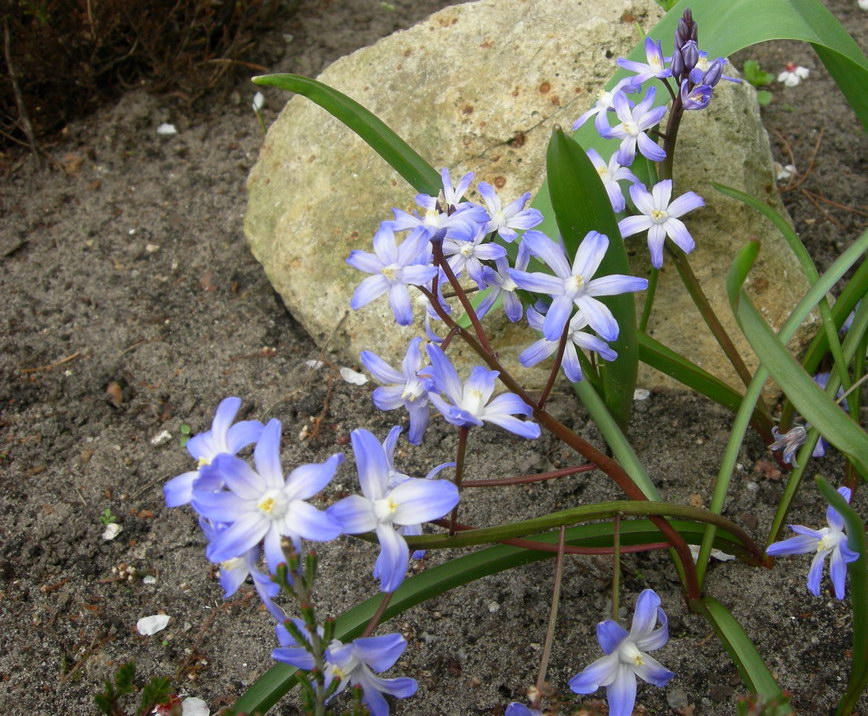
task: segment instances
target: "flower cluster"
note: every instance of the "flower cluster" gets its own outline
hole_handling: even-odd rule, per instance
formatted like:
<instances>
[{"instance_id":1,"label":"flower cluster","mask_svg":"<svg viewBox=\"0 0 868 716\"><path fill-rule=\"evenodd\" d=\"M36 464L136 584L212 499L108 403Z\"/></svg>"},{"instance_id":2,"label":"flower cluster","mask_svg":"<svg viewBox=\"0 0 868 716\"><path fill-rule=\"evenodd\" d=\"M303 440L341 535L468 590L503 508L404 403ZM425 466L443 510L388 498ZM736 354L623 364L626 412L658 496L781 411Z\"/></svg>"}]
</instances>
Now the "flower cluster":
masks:
<instances>
[{"instance_id":1,"label":"flower cluster","mask_svg":"<svg viewBox=\"0 0 868 716\"><path fill-rule=\"evenodd\" d=\"M421 534L421 524L444 516L458 504L458 490L452 482L433 478L452 463L436 466L425 479L411 477L396 470L392 457L402 428L395 426L383 445L368 430L354 430L351 437L362 494L348 496L322 511L308 501L324 489L345 459L339 452L321 463L304 464L285 474L280 457L281 424L279 420L233 422L242 402L237 398L225 398L218 407L211 429L190 439L186 449L197 461L197 469L172 478L163 489L168 506L190 504L198 515L207 543L205 554L210 561L220 565L220 582L227 599L250 577L263 603L281 625L286 615L274 601L281 588L274 576L287 561L283 541L288 540L295 555L302 555L304 540L327 542L343 534L375 533L382 548L373 571L383 591L393 592L406 576L410 552L403 534ZM325 652L330 679L341 678L337 693L348 683L362 686L364 699L373 714L387 714L388 708L380 692L409 697L416 689L412 679L380 679L372 674L390 668L406 645L398 634L360 639L346 645L335 639ZM253 443L252 466L237 453ZM290 570L287 577L292 583L302 572ZM275 659L284 653L278 648Z\"/></svg>"}]
</instances>

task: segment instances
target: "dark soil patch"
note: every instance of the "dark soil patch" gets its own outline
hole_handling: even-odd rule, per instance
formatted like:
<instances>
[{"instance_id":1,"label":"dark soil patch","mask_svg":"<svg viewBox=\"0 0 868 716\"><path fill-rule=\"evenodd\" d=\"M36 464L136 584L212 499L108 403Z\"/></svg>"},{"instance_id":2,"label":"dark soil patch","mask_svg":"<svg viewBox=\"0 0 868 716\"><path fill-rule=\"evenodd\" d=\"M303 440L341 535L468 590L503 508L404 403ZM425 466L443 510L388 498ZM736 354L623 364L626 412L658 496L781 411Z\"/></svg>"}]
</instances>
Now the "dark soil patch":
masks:
<instances>
[{"instance_id":1,"label":"dark soil patch","mask_svg":"<svg viewBox=\"0 0 868 716\"><path fill-rule=\"evenodd\" d=\"M262 138L249 106L254 88L243 83L226 102L198 115L169 98L131 90L114 105L69 126L63 143L51 149L51 164L38 169L27 156L6 157L1 246L4 308L0 338L0 700L7 714L95 714L91 696L118 665L133 658L143 676L169 676L179 690L205 698L213 709L230 703L271 664L272 624L251 590L223 603L192 512L164 508L161 485L189 467L188 456L178 445L182 424L205 430L220 397L243 395L246 416L280 418L284 425L284 465L315 461L343 449L350 430L363 426L383 436L394 420L371 407L368 388L347 384L329 366L315 373L303 363L321 353L286 311L246 248L241 229L245 182ZM498 714L534 680L550 597L551 563L491 578L415 609L393 623L411 642L398 668L421 683L418 696L394 709L403 714ZM811 77L795 89L774 86L775 102L763 112L777 160L786 165L789 146L805 182L783 195L800 233L822 270L864 226L866 144L853 115L808 47L778 42L743 53L774 73L790 60L810 67ZM814 600L803 588L807 562L793 560L770 572L727 563L713 566L709 588L744 624L801 714L825 714L836 701L848 676L849 611L828 594ZM678 676L666 690L641 688L638 699L650 714L678 713L731 714L743 686L705 621L686 611L669 567L659 555L627 559L624 595L652 586L660 593L671 619L672 639L660 658ZM664 392L638 403L632 429L640 456L668 500L707 500L732 419L726 411L687 394ZM448 2L307 1L276 32L286 50L275 69L314 75L331 60L420 19ZM606 614L610 574L606 561L570 560L550 679L559 686L598 655L593 625ZM523 517L617 494L606 483L581 476L564 482L480 496L466 512L468 522ZM767 527L782 486L759 440L747 441L726 513L760 535ZM474 438L471 474L505 474L563 466L569 457L561 446L544 439L535 445L484 429ZM371 594L373 549L355 542L324 551L322 597L322 609L338 611ZM427 450L406 449L400 458L409 473L424 473L454 446L455 435L437 420ZM864 47L866 15L850 0L828 3ZM794 522L821 522L824 505L809 485L794 506ZM552 406L589 438L597 435L569 394L557 394ZM136 619L161 610L173 617L166 631L148 639L135 633ZM115 541L103 541L100 514L108 508L124 528ZM351 486L353 470L345 465L326 499ZM838 481L843 463L833 456L821 465L825 475ZM267 94L266 120L272 120L285 98ZM163 138L154 131L161 122L173 122L180 133Z\"/></svg>"}]
</instances>

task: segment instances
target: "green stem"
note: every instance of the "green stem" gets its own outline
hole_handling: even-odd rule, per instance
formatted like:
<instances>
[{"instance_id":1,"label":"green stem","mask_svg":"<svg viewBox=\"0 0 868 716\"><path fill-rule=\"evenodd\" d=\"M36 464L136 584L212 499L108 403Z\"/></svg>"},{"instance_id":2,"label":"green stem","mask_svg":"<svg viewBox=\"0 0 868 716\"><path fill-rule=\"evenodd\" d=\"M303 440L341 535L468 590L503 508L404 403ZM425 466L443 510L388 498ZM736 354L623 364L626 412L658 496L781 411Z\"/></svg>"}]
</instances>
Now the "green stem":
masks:
<instances>
[{"instance_id":1,"label":"green stem","mask_svg":"<svg viewBox=\"0 0 868 716\"><path fill-rule=\"evenodd\" d=\"M620 557L621 553L620 536L620 522L621 516L619 512L613 519L613 567L612 590L612 619L618 621L619 603L619 596L621 572Z\"/></svg>"},{"instance_id":2,"label":"green stem","mask_svg":"<svg viewBox=\"0 0 868 716\"><path fill-rule=\"evenodd\" d=\"M645 332L649 321L654 301L659 274L659 270L652 267L647 288L641 317L638 330L641 332Z\"/></svg>"}]
</instances>

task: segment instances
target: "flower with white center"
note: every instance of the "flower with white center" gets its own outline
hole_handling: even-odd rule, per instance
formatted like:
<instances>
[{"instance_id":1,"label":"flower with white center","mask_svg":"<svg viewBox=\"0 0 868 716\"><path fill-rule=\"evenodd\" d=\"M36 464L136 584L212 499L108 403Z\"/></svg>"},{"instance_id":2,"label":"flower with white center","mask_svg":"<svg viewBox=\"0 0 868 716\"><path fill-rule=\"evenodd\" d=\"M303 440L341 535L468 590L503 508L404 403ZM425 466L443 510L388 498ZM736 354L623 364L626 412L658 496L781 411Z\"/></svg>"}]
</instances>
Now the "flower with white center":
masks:
<instances>
[{"instance_id":1,"label":"flower with white center","mask_svg":"<svg viewBox=\"0 0 868 716\"><path fill-rule=\"evenodd\" d=\"M171 618L167 615L163 614L159 614L140 618L137 622L136 629L141 635L150 636L165 629Z\"/></svg>"},{"instance_id":2,"label":"flower with white center","mask_svg":"<svg viewBox=\"0 0 868 716\"><path fill-rule=\"evenodd\" d=\"M631 628L629 633L615 621L607 620L597 624L597 640L606 655L591 664L568 682L571 690L580 694L591 694L602 686L606 687L610 716L632 716L636 694L636 676L661 688L675 675L647 653L662 647L668 639L668 623L665 613L660 606L660 598L652 589L646 589L638 596ZM655 629L655 625L659 620L660 626Z\"/></svg>"},{"instance_id":3,"label":"flower with white center","mask_svg":"<svg viewBox=\"0 0 868 716\"><path fill-rule=\"evenodd\" d=\"M225 523L230 526L215 535L206 547L206 556L211 562L220 563L242 556L262 541L269 570L273 572L285 559L281 545L281 537L289 537L293 542L296 552L301 552L301 539L329 541L340 535L340 527L334 520L305 501L325 487L343 460L343 454L336 454L323 463L301 465L284 478L279 457L281 422L273 418L265 427L253 455L255 471L243 460L231 455L221 455L203 470L214 471L229 489L212 493L194 488L192 506L202 516L214 523Z\"/></svg>"},{"instance_id":4,"label":"flower with white center","mask_svg":"<svg viewBox=\"0 0 868 716\"><path fill-rule=\"evenodd\" d=\"M432 280L439 270L431 264L431 253L427 236L421 233L411 234L397 247L393 227L387 222L383 222L373 238L374 254L358 250L352 251L346 261L351 266L372 275L362 281L353 294L350 305L355 310L388 292L390 305L398 325L409 325L412 321L412 305L407 285L423 285Z\"/></svg>"},{"instance_id":5,"label":"flower with white center","mask_svg":"<svg viewBox=\"0 0 868 716\"><path fill-rule=\"evenodd\" d=\"M637 184L638 178L626 167L622 167L618 161L617 153L613 154L607 163L595 149L588 149L586 153L597 171L603 183L613 208L614 212L622 212L625 208L626 204L619 181L625 179Z\"/></svg>"},{"instance_id":6,"label":"flower with white center","mask_svg":"<svg viewBox=\"0 0 868 716\"><path fill-rule=\"evenodd\" d=\"M465 273L476 282L480 289L485 288L482 260L494 260L506 256L506 250L503 246L490 242L484 243L487 236L485 227L480 225L474 238L470 241L461 241L447 238L443 241L442 248L448 263L456 277Z\"/></svg>"},{"instance_id":7,"label":"flower with white center","mask_svg":"<svg viewBox=\"0 0 868 716\"><path fill-rule=\"evenodd\" d=\"M410 423L408 437L410 442L417 445L421 443L429 419L428 393L434 381L426 375L428 362L420 349L421 338L417 337L411 340L401 366L401 370L397 370L371 351L362 351L360 358L363 367L382 385L373 391L372 399L377 409L385 411L403 407L408 411Z\"/></svg>"},{"instance_id":8,"label":"flower with white center","mask_svg":"<svg viewBox=\"0 0 868 716\"><path fill-rule=\"evenodd\" d=\"M686 192L670 203L672 188L672 181L668 179L655 184L650 194L642 184L635 184L630 187L630 196L640 215L627 217L619 222L619 227L622 237L627 237L642 231L648 230L648 245L651 255L652 265L658 269L662 267L664 242L667 236L686 253L690 253L696 244L679 217L688 212L704 205L704 200L694 192Z\"/></svg>"},{"instance_id":9,"label":"flower with white center","mask_svg":"<svg viewBox=\"0 0 868 716\"><path fill-rule=\"evenodd\" d=\"M500 297L507 318L514 323L518 321L523 314L523 307L517 293L518 286L509 274L510 268L508 260L505 256L495 260L496 270L489 267L483 267L483 278L489 292L476 308L477 316L481 319L495 304ZM522 271L527 269L531 254L522 240L519 247L514 268Z\"/></svg>"},{"instance_id":10,"label":"flower with white center","mask_svg":"<svg viewBox=\"0 0 868 716\"><path fill-rule=\"evenodd\" d=\"M768 447L772 452L779 450L783 450L783 461L798 469L798 465L795 458L795 452L805 441L807 436L806 429L800 425L796 425L787 432L782 435L776 425L772 427L772 434L775 439Z\"/></svg>"},{"instance_id":11,"label":"flower with white center","mask_svg":"<svg viewBox=\"0 0 868 716\"><path fill-rule=\"evenodd\" d=\"M193 487L201 478L200 469L209 464L220 454L235 454L248 445L257 441L263 429L262 422L254 420L237 422L233 426L233 421L241 406L241 398L229 397L221 401L216 411L210 430L196 435L186 443L186 448L189 453L198 463L196 470L186 472L168 481L163 489L167 506L174 507L189 503L191 499ZM223 486L218 483L205 488L217 490Z\"/></svg>"},{"instance_id":12,"label":"flower with white center","mask_svg":"<svg viewBox=\"0 0 868 716\"><path fill-rule=\"evenodd\" d=\"M240 556L231 558L220 563L219 568L219 582L224 591L223 598L227 599L234 595L240 587L246 580L248 576L252 577L257 593L267 606L280 591L279 585L271 580L270 576L260 571L257 566L261 555L261 549L258 544ZM226 525L212 525L208 520L200 519L200 526L208 542L213 541L218 534L226 529Z\"/></svg>"},{"instance_id":13,"label":"flower with white center","mask_svg":"<svg viewBox=\"0 0 868 716\"><path fill-rule=\"evenodd\" d=\"M637 89L634 85L633 78L623 78L610 90L600 90L597 94L597 98L593 107L585 112L576 120L572 126L572 131L576 131L592 116L596 116L595 123L595 127L598 132L602 134L603 130L608 128L607 112L613 108L613 103L615 95L620 91L631 93Z\"/></svg>"},{"instance_id":14,"label":"flower with white center","mask_svg":"<svg viewBox=\"0 0 868 716\"><path fill-rule=\"evenodd\" d=\"M815 596L820 596L820 587L825 559L829 556L829 572L836 598L842 600L845 594L846 564L858 560L859 554L848 546L843 517L829 504L826 511L827 527L817 530L799 525L787 525L797 536L769 545L766 551L769 555L774 556L815 553L808 575L807 582L808 590ZM849 503L851 498L851 490L846 487L840 487L837 492Z\"/></svg>"},{"instance_id":15,"label":"flower with white center","mask_svg":"<svg viewBox=\"0 0 868 716\"><path fill-rule=\"evenodd\" d=\"M539 210L532 208L524 209L530 198L530 192L526 192L520 197L510 203L504 208L493 186L485 182L480 182L478 186L479 192L485 203L490 219L485 229L486 233L497 232L502 239L508 242L513 242L518 235L516 230L527 230L537 225L543 221L543 217Z\"/></svg>"},{"instance_id":16,"label":"flower with white center","mask_svg":"<svg viewBox=\"0 0 868 716\"><path fill-rule=\"evenodd\" d=\"M669 59L663 56L661 42L652 40L649 36L645 38L645 45L646 63L638 62L624 58L618 58L616 62L619 66L632 72L636 73L632 80L634 84L639 84L653 77L660 79L672 76L672 71L665 66Z\"/></svg>"},{"instance_id":17,"label":"flower with white center","mask_svg":"<svg viewBox=\"0 0 868 716\"><path fill-rule=\"evenodd\" d=\"M388 634L375 637L361 637L346 645L335 638L326 649L326 680L329 684L336 678L340 679L335 695L350 685L360 686L363 692L362 702L368 709L372 716L389 716L389 706L383 694L388 694L397 698L409 698L417 692L418 684L414 679L406 677L384 678L374 675L392 667L406 648L406 640L399 634Z\"/></svg>"},{"instance_id":18,"label":"flower with white center","mask_svg":"<svg viewBox=\"0 0 868 716\"><path fill-rule=\"evenodd\" d=\"M575 313L570 321L568 334L563 356L562 367L567 378L575 384L583 379L581 367L578 356L577 348L598 353L604 360L611 361L617 359L617 353L612 349L601 339L583 330L588 324L584 316L580 313ZM550 341L542 337L526 349L518 356L521 364L527 367L535 365L552 355L558 349L559 341ZM528 322L533 329L541 332L544 320L544 316L530 307L527 312Z\"/></svg>"},{"instance_id":19,"label":"flower with white center","mask_svg":"<svg viewBox=\"0 0 868 716\"><path fill-rule=\"evenodd\" d=\"M605 138L616 138L622 140L617 153L619 163L624 166L631 165L635 157L637 146L640 153L651 161L660 161L666 157L665 151L647 135L647 131L659 123L666 112L666 107L662 105L657 107L653 106L656 95L656 88L652 86L648 88L645 98L632 108L623 91L617 92L613 99L613 106L620 123L613 127L598 128L601 135Z\"/></svg>"},{"instance_id":20,"label":"flower with white center","mask_svg":"<svg viewBox=\"0 0 868 716\"><path fill-rule=\"evenodd\" d=\"M804 79L808 77L810 73L809 69L791 62L786 64L785 70L778 75L777 82L782 83L787 87L795 87Z\"/></svg>"},{"instance_id":21,"label":"flower with white center","mask_svg":"<svg viewBox=\"0 0 868 716\"><path fill-rule=\"evenodd\" d=\"M593 279L608 249L609 241L606 236L595 231L589 232L579 246L571 267L564 249L539 231L527 231L523 239L531 253L545 262L555 274L534 273L512 269L509 274L520 288L551 296L553 300L543 323L543 335L548 340L559 341L575 305L593 329L606 341L615 341L619 333L618 324L609 308L595 297L614 295L642 290L647 287L647 279L617 274L608 275Z\"/></svg>"},{"instance_id":22,"label":"flower with white center","mask_svg":"<svg viewBox=\"0 0 868 716\"><path fill-rule=\"evenodd\" d=\"M374 577L380 579L382 592L393 592L404 580L409 560L409 547L398 530L400 526L418 524L442 517L454 508L459 499L458 490L453 483L443 480L428 480L410 477L390 488L390 467L384 446L368 430L358 429L351 432L351 437L362 493L344 498L328 508L328 514L347 535L375 531L382 548L373 571Z\"/></svg>"},{"instance_id":23,"label":"flower with white center","mask_svg":"<svg viewBox=\"0 0 868 716\"><path fill-rule=\"evenodd\" d=\"M436 388L447 396L448 400L433 392L428 395L431 402L450 424L466 427L482 426L486 421L530 440L540 436L540 428L536 423L520 420L515 415L531 416L533 409L514 393L504 393L491 399L499 372L480 366L475 366L463 387L454 367L440 347L430 343L427 347Z\"/></svg>"}]
</instances>

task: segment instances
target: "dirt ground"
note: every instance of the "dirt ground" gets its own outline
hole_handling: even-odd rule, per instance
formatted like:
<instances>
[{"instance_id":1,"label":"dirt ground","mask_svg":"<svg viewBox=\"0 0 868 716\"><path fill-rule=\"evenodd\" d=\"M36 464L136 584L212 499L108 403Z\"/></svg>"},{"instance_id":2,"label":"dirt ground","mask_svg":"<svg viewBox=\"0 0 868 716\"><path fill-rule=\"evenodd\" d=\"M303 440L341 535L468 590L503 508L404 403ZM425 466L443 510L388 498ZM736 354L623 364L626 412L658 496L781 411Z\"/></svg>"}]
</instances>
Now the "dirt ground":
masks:
<instances>
[{"instance_id":1,"label":"dirt ground","mask_svg":"<svg viewBox=\"0 0 868 716\"><path fill-rule=\"evenodd\" d=\"M135 660L141 677L168 676L180 692L204 698L213 711L232 702L271 664L272 624L250 588L224 603L191 510L164 507L161 484L191 465L179 442L183 426L205 430L221 397L242 396L245 416L284 421L284 466L320 460L347 447L348 432L363 426L384 437L395 415L378 413L370 404L370 387L347 384L330 365L313 372L304 361L325 357L287 312L246 248L241 228L245 202L244 183L263 137L249 105L255 88L246 84L203 114L186 110L173 99L133 89L115 105L67 128L64 138L46 147L51 159L38 168L28 155L4 155L0 257L3 302L0 361L0 708L3 714L94 714L93 694L121 662ZM385 627L404 633L410 643L395 672L419 679L419 694L392 709L397 714L499 714L534 681L550 600L552 564L545 562L477 583L407 612ZM777 74L788 60L809 67L812 75L795 89L774 85L774 102L763 111L777 161L796 166L805 181L783 195L798 230L822 271L864 227L866 142L852 114L808 46L780 43L747 50L734 64L752 58ZM771 571L718 562L710 572L709 590L741 619L800 714L828 714L847 682L850 612L828 592L815 599L804 588L807 559L791 559ZM640 686L638 702L648 714L732 714L743 686L704 619L687 612L672 573L660 555L626 558L622 601L630 606L641 588L654 587L670 617L671 639L658 658L678 675L665 690ZM631 431L638 453L667 499L707 502L731 422L730 414L706 401L676 392L656 392L637 404ZM281 59L273 69L315 75L328 63L449 3L432 0L303 0L266 42ZM549 679L559 687L598 655L593 626L606 615L611 570L604 560L569 559ZM463 516L476 525L521 518L617 494L599 477L577 476L557 483L475 495ZM768 527L783 483L759 440L751 438L744 449L726 513L759 537ZM470 476L506 475L569 465L569 452L548 439L530 443L486 428L473 437ZM373 547L355 541L322 550L321 610L337 612L372 594ZM402 448L398 462L408 474L421 474L448 457L456 438L442 421L435 421L424 449ZM853 0L829 0L830 7L864 48L868 17ZM565 393L554 396L551 407L584 435L599 440L582 409ZM824 504L809 483L795 503L793 522L819 524ZM136 633L136 620L159 611L172 616L167 629L150 638ZM352 465L347 463L325 495L326 501L355 486ZM108 509L124 529L115 540L105 541L100 517ZM816 466L834 482L841 477L842 461L832 456ZM265 121L273 121L286 97L266 92ZM165 121L178 127L176 136L159 136L155 128ZM272 713L295 714L290 698ZM856 499L866 515L864 493Z\"/></svg>"}]
</instances>

